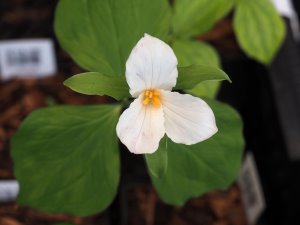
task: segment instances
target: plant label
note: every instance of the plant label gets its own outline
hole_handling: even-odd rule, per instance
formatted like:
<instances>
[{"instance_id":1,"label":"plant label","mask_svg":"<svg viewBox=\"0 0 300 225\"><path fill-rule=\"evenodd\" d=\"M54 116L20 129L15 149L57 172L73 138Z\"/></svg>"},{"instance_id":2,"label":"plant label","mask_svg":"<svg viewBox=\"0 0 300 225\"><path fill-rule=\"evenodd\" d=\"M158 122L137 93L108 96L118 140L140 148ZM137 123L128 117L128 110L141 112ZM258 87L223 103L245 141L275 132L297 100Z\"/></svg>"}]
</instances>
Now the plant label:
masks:
<instances>
[{"instance_id":1,"label":"plant label","mask_svg":"<svg viewBox=\"0 0 300 225\"><path fill-rule=\"evenodd\" d=\"M19 185L17 181L13 180L7 180L9 181L4 180L2 181L0 181L0 202L4 202L13 201L15 200L17 195L19 191Z\"/></svg>"},{"instance_id":2,"label":"plant label","mask_svg":"<svg viewBox=\"0 0 300 225\"><path fill-rule=\"evenodd\" d=\"M29 39L27 40L16 40L0 41L0 60L1 76L2 80L7 80L11 79L15 77L24 78L41 78L53 75L56 73L57 68L55 58L54 47L52 39Z\"/></svg>"},{"instance_id":3,"label":"plant label","mask_svg":"<svg viewBox=\"0 0 300 225\"><path fill-rule=\"evenodd\" d=\"M284 0L286 1L280 0L272 0L273 3L279 13L284 17L288 18L290 21L292 30L294 37L297 41L300 41L300 34L298 17L296 11L295 11L291 0Z\"/></svg>"},{"instance_id":4,"label":"plant label","mask_svg":"<svg viewBox=\"0 0 300 225\"><path fill-rule=\"evenodd\" d=\"M256 166L254 157L252 153L248 152L245 157L242 167L240 176L238 180L238 183L241 190L243 202L245 207L245 211L248 223L251 225L256 223L265 208L265 201L259 177Z\"/></svg>"}]
</instances>

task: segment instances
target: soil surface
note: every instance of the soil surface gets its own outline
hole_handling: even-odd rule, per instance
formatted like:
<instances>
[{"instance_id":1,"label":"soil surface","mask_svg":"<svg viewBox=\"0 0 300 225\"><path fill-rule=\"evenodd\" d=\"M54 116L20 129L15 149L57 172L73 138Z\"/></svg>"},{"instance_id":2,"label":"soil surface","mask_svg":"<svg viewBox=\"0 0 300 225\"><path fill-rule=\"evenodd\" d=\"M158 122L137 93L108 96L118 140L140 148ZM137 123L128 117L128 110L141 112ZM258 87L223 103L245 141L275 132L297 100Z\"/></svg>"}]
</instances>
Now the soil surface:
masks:
<instances>
[{"instance_id":1,"label":"soil surface","mask_svg":"<svg viewBox=\"0 0 300 225\"><path fill-rule=\"evenodd\" d=\"M1 0L0 5L0 40L26 38L51 38L55 41L58 71L54 76L44 79L28 79L24 80L16 79L4 82L0 80L0 180L14 179L13 170L13 162L10 156L10 142L12 137L25 117L36 109L55 104L71 104L80 105L101 104L111 101L106 97L80 95L63 86L63 81L70 76L82 72L82 71L58 45L53 32L53 16L57 0ZM124 186L121 182L119 194L112 206L102 213L90 217L82 218L65 215L50 215L31 208L18 206L17 202L0 203L0 225L50 225L66 221L80 225L124 224L133 225L169 225L246 225L245 217L239 189L235 183L226 191L215 191L191 200L185 205L181 207L175 207L167 205L161 202L152 186L149 182L139 182L135 183L134 178ZM237 51L236 45L228 40L232 37L232 27L226 20L217 26L219 31L213 31L209 34L200 37L200 39L208 41L214 44L224 53ZM143 167L143 164L132 163L133 156L128 157L125 153L122 166L122 172L130 174L130 167Z\"/></svg>"},{"instance_id":2,"label":"soil surface","mask_svg":"<svg viewBox=\"0 0 300 225\"><path fill-rule=\"evenodd\" d=\"M235 184L226 191L213 191L201 197L192 199L185 204L184 206L178 207L167 205L161 202L155 192L152 186L147 184L139 184L128 188L125 194L127 198L125 202L128 209L122 212L127 214L123 216L123 224L130 225L138 225L142 224L147 225L221 225L246 225L244 211L241 200L239 188Z\"/></svg>"}]
</instances>

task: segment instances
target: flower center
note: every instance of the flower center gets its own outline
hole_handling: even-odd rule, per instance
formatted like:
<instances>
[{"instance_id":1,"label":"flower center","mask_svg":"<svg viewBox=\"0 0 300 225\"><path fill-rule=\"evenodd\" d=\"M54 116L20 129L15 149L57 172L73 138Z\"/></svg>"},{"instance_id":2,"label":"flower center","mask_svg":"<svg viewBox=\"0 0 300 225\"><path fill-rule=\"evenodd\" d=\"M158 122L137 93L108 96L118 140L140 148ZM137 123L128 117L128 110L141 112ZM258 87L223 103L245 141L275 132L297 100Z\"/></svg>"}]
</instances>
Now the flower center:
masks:
<instances>
[{"instance_id":1,"label":"flower center","mask_svg":"<svg viewBox=\"0 0 300 225\"><path fill-rule=\"evenodd\" d=\"M144 92L143 105L145 105L152 104L153 106L158 107L161 105L160 94L161 93L157 90L147 90Z\"/></svg>"}]
</instances>

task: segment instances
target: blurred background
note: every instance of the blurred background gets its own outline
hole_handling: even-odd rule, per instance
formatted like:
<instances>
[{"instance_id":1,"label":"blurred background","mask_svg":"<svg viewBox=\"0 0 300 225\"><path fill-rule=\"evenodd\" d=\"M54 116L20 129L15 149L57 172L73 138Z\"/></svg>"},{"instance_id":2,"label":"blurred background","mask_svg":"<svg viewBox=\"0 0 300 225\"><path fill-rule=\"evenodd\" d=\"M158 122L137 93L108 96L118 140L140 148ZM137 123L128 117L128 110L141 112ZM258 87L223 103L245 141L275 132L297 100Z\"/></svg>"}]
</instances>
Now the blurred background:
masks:
<instances>
[{"instance_id":1,"label":"blurred background","mask_svg":"<svg viewBox=\"0 0 300 225\"><path fill-rule=\"evenodd\" d=\"M266 67L246 57L237 43L232 26L232 19L230 15L217 23L213 29L198 38L214 45L221 57L222 67L232 80L232 84L223 82L217 98L231 105L241 114L244 124L244 134L246 143L245 156L240 178L226 191L215 191L191 200L184 207L172 207L161 202L151 185L142 157L133 156L126 152L122 152L122 176L118 194L112 205L104 212L90 217L82 218L65 215L51 215L26 207L21 207L14 201L19 187L14 180L13 162L10 156L10 140L26 116L35 109L58 104L99 104L109 101L105 97L80 95L63 86L63 80L82 71L60 47L54 34L53 25L55 8L58 0L0 0L0 56L7 48L14 40L27 41L24 46L32 45L35 50L28 53L18 52L9 54L7 63L1 61L0 86L0 225L35 225L58 224L62 222L91 225L135 224L210 225L244 225L248 224L267 225L296 225L300 210L300 73L299 25L296 13L291 16L283 11L282 15L286 23L288 32L283 45L270 66ZM18 66L28 63L36 65L36 71L18 71ZM292 6L295 12L300 12L300 2L295 0ZM136 167L141 168L137 172Z\"/></svg>"}]
</instances>

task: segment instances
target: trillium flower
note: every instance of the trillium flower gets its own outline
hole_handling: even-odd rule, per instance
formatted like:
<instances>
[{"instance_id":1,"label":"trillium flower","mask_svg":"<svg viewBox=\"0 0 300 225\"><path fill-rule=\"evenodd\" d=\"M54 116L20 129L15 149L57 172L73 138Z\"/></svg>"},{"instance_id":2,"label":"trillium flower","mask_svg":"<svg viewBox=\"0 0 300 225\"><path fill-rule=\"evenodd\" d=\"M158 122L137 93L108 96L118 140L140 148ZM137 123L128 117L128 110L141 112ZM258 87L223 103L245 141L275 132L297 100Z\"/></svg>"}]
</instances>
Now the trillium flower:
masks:
<instances>
[{"instance_id":1,"label":"trillium flower","mask_svg":"<svg viewBox=\"0 0 300 225\"><path fill-rule=\"evenodd\" d=\"M214 115L210 107L202 99L186 94L181 94L176 92L172 92L172 88L175 87L178 75L177 64L177 59L171 47L162 41L149 35L145 34L133 49L126 63L126 79L130 89L130 94L136 99L130 104L129 108L124 111L120 117L116 128L118 137L130 152L137 154L152 153L158 149L160 140L166 135L174 142L189 145L197 143L207 139L216 133L217 129Z\"/></svg>"}]
</instances>

